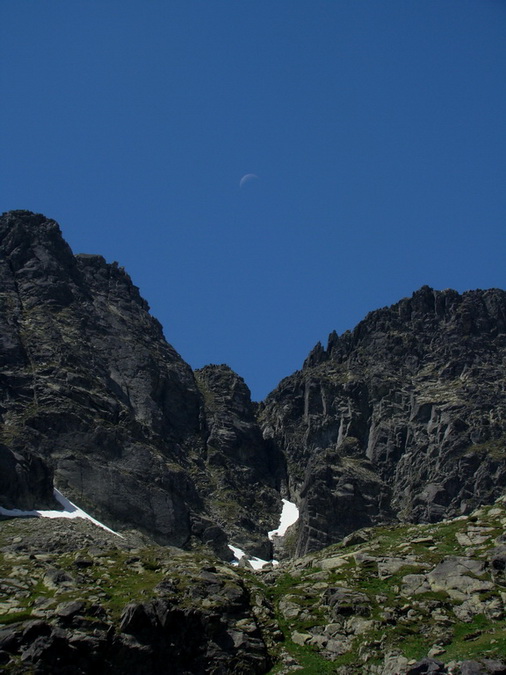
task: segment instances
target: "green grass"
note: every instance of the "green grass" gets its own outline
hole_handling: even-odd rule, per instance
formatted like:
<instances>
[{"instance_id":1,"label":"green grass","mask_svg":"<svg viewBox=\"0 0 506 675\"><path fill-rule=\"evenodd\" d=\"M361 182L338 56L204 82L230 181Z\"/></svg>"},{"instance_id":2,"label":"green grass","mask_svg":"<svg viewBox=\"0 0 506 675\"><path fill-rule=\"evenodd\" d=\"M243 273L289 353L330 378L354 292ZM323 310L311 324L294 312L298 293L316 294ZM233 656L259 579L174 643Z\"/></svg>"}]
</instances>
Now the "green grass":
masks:
<instances>
[{"instance_id":1,"label":"green grass","mask_svg":"<svg viewBox=\"0 0 506 675\"><path fill-rule=\"evenodd\" d=\"M26 621L32 618L31 610L26 610L10 614L0 614L0 625L9 625L14 623Z\"/></svg>"},{"instance_id":2,"label":"green grass","mask_svg":"<svg viewBox=\"0 0 506 675\"><path fill-rule=\"evenodd\" d=\"M506 652L506 620L496 621L491 621L482 615L476 615L470 623L458 623L454 627L452 640L445 647L445 653L440 657L446 661L457 659L484 657L504 659Z\"/></svg>"},{"instance_id":3,"label":"green grass","mask_svg":"<svg viewBox=\"0 0 506 675\"><path fill-rule=\"evenodd\" d=\"M494 459L500 460L506 458L506 434L497 439L492 439L488 441L470 446L465 452L476 454L484 454L488 455Z\"/></svg>"},{"instance_id":4,"label":"green grass","mask_svg":"<svg viewBox=\"0 0 506 675\"><path fill-rule=\"evenodd\" d=\"M274 617L284 636L284 642L277 646L272 641L272 656L276 659L276 649L286 649L301 665L303 674L333 673L342 665L351 674L359 673L366 652L369 663L381 663L386 652L397 648L408 658L417 660L425 656L433 644L442 644L446 652L437 657L444 661L482 656L503 658L506 651L506 620L492 620L480 615L467 624L457 619L452 610L457 603L443 591L429 591L410 598L400 594L403 576L410 573L424 574L447 556L466 555L466 548L457 544L456 535L472 526L486 525L492 528L481 551L495 546L494 538L504 531L500 521L506 517L505 507L498 502L496 515L490 517L486 506L468 519L416 526L408 524L368 529L368 542L346 547L338 543L313 557L313 566L302 569L287 566L265 577L245 569L233 569L236 579L226 576L224 583L245 584L251 594L258 593L267 597L274 609ZM20 598L17 613L0 616L0 624L29 620L36 597L53 598L55 603L79 598L90 603L95 595L114 623L118 621L125 606L131 602L144 602L154 597L154 588L166 577L176 586L174 598L181 607L195 606L201 592L205 594L205 584L199 580L199 571L204 564L224 565L202 553L175 553L153 545L135 552L136 562L131 552L119 549L111 549L94 558L92 567L77 568L75 564L76 553L51 554L51 566L65 570L81 580L75 587L60 593L47 589L43 584L44 565L19 554L14 560L0 556L0 575L8 579L13 564L34 570L28 598ZM304 633L331 623L340 623L341 617L321 602L322 593L333 587L347 587L366 595L371 612L366 618L376 622L351 641L349 651L332 661L326 660L316 647L295 644L291 638L295 631ZM425 569L409 561L394 573L383 579L379 578L377 561L356 563L353 553L359 550L377 557L414 555L417 562L430 564L430 568ZM23 525L8 522L0 533L0 545L23 533ZM287 597L301 610L299 616L285 620L279 609L279 601ZM325 571L319 565L319 560L344 554L348 555L344 566ZM480 594L481 601L493 600L503 588L497 582L494 589ZM432 617L434 608L441 609L448 619L446 624L438 624ZM414 544L411 540L430 536L434 542ZM406 614L412 608L418 615L410 620ZM270 672L280 671L278 665ZM490 577L485 571L484 580Z\"/></svg>"}]
</instances>

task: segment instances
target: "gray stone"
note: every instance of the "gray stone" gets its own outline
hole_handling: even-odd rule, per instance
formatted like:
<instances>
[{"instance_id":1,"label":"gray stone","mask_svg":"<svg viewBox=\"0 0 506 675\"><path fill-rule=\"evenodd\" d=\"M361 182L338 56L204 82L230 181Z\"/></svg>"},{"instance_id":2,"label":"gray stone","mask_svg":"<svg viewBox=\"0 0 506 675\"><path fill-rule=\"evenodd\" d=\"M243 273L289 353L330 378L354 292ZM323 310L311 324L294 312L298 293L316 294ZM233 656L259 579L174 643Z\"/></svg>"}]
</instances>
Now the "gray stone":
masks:
<instances>
[{"instance_id":1,"label":"gray stone","mask_svg":"<svg viewBox=\"0 0 506 675\"><path fill-rule=\"evenodd\" d=\"M467 660L462 662L460 667L461 675L487 675L487 671L483 665L476 661L472 660Z\"/></svg>"},{"instance_id":2,"label":"gray stone","mask_svg":"<svg viewBox=\"0 0 506 675\"><path fill-rule=\"evenodd\" d=\"M311 641L312 637L313 636L309 633L304 633L296 631L294 631L291 636L292 641L296 644L303 646Z\"/></svg>"},{"instance_id":3,"label":"gray stone","mask_svg":"<svg viewBox=\"0 0 506 675\"><path fill-rule=\"evenodd\" d=\"M85 607L85 601L75 600L73 601L65 602L60 604L56 607L55 612L59 618L66 620L70 619L77 614L82 613Z\"/></svg>"},{"instance_id":4,"label":"gray stone","mask_svg":"<svg viewBox=\"0 0 506 675\"><path fill-rule=\"evenodd\" d=\"M297 553L301 555L340 540L359 528L369 527L381 521L395 521L398 514L410 522L432 522L469 513L481 503L491 503L503 493L506 482L506 466L500 458L504 443L504 420L506 416L503 368L506 294L503 290L471 291L461 294L452 290L436 291L426 286L396 304L370 313L352 332L330 334L326 348L319 343L305 361L303 368L286 379L267 397L261 415L266 437L286 454L291 484L301 495ZM423 538L418 544L433 545L429 538Z\"/></svg>"}]
</instances>

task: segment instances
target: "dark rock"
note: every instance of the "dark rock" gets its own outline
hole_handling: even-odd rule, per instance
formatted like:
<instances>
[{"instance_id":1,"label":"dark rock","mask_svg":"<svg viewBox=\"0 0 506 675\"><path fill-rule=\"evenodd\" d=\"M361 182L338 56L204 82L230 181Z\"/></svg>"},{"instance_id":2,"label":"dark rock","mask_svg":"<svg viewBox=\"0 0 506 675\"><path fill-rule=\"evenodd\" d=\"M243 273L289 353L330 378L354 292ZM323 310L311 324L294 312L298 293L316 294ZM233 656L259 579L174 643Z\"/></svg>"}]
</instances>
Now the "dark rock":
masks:
<instances>
[{"instance_id":1,"label":"dark rock","mask_svg":"<svg viewBox=\"0 0 506 675\"><path fill-rule=\"evenodd\" d=\"M488 673L492 675L506 675L506 663L491 659L482 659L481 662L485 667Z\"/></svg>"},{"instance_id":2,"label":"dark rock","mask_svg":"<svg viewBox=\"0 0 506 675\"><path fill-rule=\"evenodd\" d=\"M131 637L127 642L123 637L116 638L116 655L113 662L116 670L127 658L131 659L127 672L137 672L135 668L143 668L139 672L159 672L164 663L170 662L174 672L188 673L229 672L262 673L269 663L268 654L260 633L254 625L247 633L232 629L227 624L226 613L219 615L196 609L181 609L173 606L165 600L160 599L146 603L130 603L123 611L120 630ZM239 604L233 614L238 618L237 611L243 612L247 605ZM148 650L132 648L132 645L150 646Z\"/></svg>"},{"instance_id":3,"label":"dark rock","mask_svg":"<svg viewBox=\"0 0 506 675\"><path fill-rule=\"evenodd\" d=\"M30 510L36 508L47 508L56 509L61 508L53 498L53 480L52 472L42 458L36 454L27 453L20 450L13 451L0 442L0 504L7 509L19 508L25 510Z\"/></svg>"},{"instance_id":4,"label":"dark rock","mask_svg":"<svg viewBox=\"0 0 506 675\"><path fill-rule=\"evenodd\" d=\"M0 650L7 652L12 653L16 651L21 637L20 633L15 629L6 628L1 630L0 631Z\"/></svg>"},{"instance_id":5,"label":"dark rock","mask_svg":"<svg viewBox=\"0 0 506 675\"><path fill-rule=\"evenodd\" d=\"M176 463L182 458L181 443L199 433L200 398L190 369L164 340L159 323L149 315L147 305L124 271L115 264L109 265L99 256L73 256L54 221L28 212L12 212L0 218L0 360L4 363L0 403L4 425L3 441L10 451L41 458L67 496L113 524L126 524L150 531L168 543L183 544L190 536L189 505L199 501L191 480L182 470L169 468L170 459ZM23 506L20 491L10 498L10 505Z\"/></svg>"},{"instance_id":6,"label":"dark rock","mask_svg":"<svg viewBox=\"0 0 506 675\"><path fill-rule=\"evenodd\" d=\"M65 602L57 606L56 611L56 615L61 619L65 621L73 618L77 614L81 614L85 607L85 602L78 600L73 601Z\"/></svg>"},{"instance_id":7,"label":"dark rock","mask_svg":"<svg viewBox=\"0 0 506 675\"><path fill-rule=\"evenodd\" d=\"M75 662L75 651L64 637L59 635L52 634L48 636L42 636L35 639L21 655L21 661L26 664L34 667L35 671L42 674L59 673L57 674L70 673L70 666L74 668L74 672L80 675L85 672Z\"/></svg>"},{"instance_id":8,"label":"dark rock","mask_svg":"<svg viewBox=\"0 0 506 675\"><path fill-rule=\"evenodd\" d=\"M406 675L415 675L444 673L448 672L446 668L443 663L438 661L431 658L424 658L412 666L406 671Z\"/></svg>"},{"instance_id":9,"label":"dark rock","mask_svg":"<svg viewBox=\"0 0 506 675\"><path fill-rule=\"evenodd\" d=\"M460 668L461 675L487 675L488 672L483 665L476 661L472 660L466 660L461 663Z\"/></svg>"},{"instance_id":10,"label":"dark rock","mask_svg":"<svg viewBox=\"0 0 506 675\"><path fill-rule=\"evenodd\" d=\"M62 586L68 586L74 584L74 578L69 573L65 571L60 569L50 568L46 573L44 577L43 581L46 586L51 589L56 589Z\"/></svg>"},{"instance_id":11,"label":"dark rock","mask_svg":"<svg viewBox=\"0 0 506 675\"><path fill-rule=\"evenodd\" d=\"M264 441L256 416L256 407L251 401L250 392L243 379L225 365L210 365L194 372L204 399L207 424L205 462L210 505L217 520L227 524L227 530L233 543L249 553L264 559L271 558L272 548L265 534L278 525L280 507L279 487L285 478L285 468L281 455Z\"/></svg>"},{"instance_id":12,"label":"dark rock","mask_svg":"<svg viewBox=\"0 0 506 675\"><path fill-rule=\"evenodd\" d=\"M393 306L372 312L351 332L330 335L326 348L318 344L300 371L285 379L263 404L253 404L244 381L226 366L208 366L194 373L165 340L161 328L124 270L96 255L73 255L54 220L26 211L14 211L0 217L0 417L0 503L6 508L29 508L51 505L52 477L65 495L114 528L137 528L165 545L190 546L199 539L223 558L230 558L227 540L266 560L273 554L265 533L277 525L281 493L291 495L301 508L294 549L297 556L339 540L355 530L399 518L416 522L432 522L464 513L499 496L506 485L504 371L506 293L500 290L458 292L424 288Z\"/></svg>"},{"instance_id":13,"label":"dark rock","mask_svg":"<svg viewBox=\"0 0 506 675\"><path fill-rule=\"evenodd\" d=\"M246 532L256 551L268 553L267 531L276 524L280 506L272 452L268 453L254 416L255 407L243 382L228 369L213 376L213 369L203 372L198 386L191 369L165 340L159 323L149 313L149 307L123 269L97 255L73 255L54 220L26 211L14 211L0 216L0 415L0 504L6 508L53 508L52 479L67 497L114 529L133 527L152 536L157 542L178 546L191 545L200 534L217 554L229 557L225 538ZM221 490L240 495L231 509L217 493ZM212 409L205 403L210 390L218 406ZM208 470L214 464L225 469Z\"/></svg>"},{"instance_id":14,"label":"dark rock","mask_svg":"<svg viewBox=\"0 0 506 675\"><path fill-rule=\"evenodd\" d=\"M36 639L40 637L47 637L52 634L52 629L51 625L44 621L40 620L33 620L35 621L28 622L25 626L22 633L22 641L25 643L31 643Z\"/></svg>"},{"instance_id":15,"label":"dark rock","mask_svg":"<svg viewBox=\"0 0 506 675\"><path fill-rule=\"evenodd\" d=\"M506 545L501 545L491 550L488 554L489 564L495 575L499 577L504 577L506 574Z\"/></svg>"},{"instance_id":16,"label":"dark rock","mask_svg":"<svg viewBox=\"0 0 506 675\"><path fill-rule=\"evenodd\" d=\"M476 660L467 660L462 662L460 666L461 675L506 675L506 664L496 660L483 658L478 661Z\"/></svg>"},{"instance_id":17,"label":"dark rock","mask_svg":"<svg viewBox=\"0 0 506 675\"><path fill-rule=\"evenodd\" d=\"M349 588L331 588L326 590L323 596L322 601L330 607L331 607L335 618L350 616L369 616L371 610L369 601L366 595Z\"/></svg>"},{"instance_id":18,"label":"dark rock","mask_svg":"<svg viewBox=\"0 0 506 675\"><path fill-rule=\"evenodd\" d=\"M84 569L93 566L93 560L90 559L81 555L82 554L78 554L75 559L74 562L74 566L80 569Z\"/></svg>"},{"instance_id":19,"label":"dark rock","mask_svg":"<svg viewBox=\"0 0 506 675\"><path fill-rule=\"evenodd\" d=\"M453 290L437 291L425 287L393 306L372 312L351 332L330 335L326 350L319 346L311 353L302 370L282 381L266 400L260 412L265 438L286 455L291 494L298 496L300 517L297 551L299 555L336 541L356 529L399 518L414 522L431 522L468 513L481 504L490 503L502 494L506 483L504 421L506 417L504 358L506 339L506 292L497 289L469 291L460 295Z\"/></svg>"}]
</instances>

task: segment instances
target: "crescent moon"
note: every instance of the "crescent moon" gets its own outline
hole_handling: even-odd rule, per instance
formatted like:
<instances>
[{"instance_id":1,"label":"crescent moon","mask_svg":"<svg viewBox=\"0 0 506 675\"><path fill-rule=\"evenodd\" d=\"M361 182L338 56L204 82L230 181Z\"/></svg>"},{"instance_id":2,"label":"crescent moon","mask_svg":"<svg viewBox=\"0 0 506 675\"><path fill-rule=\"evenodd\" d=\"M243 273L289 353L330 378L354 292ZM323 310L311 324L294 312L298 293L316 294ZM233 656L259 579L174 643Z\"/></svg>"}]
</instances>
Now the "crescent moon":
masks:
<instances>
[{"instance_id":1,"label":"crescent moon","mask_svg":"<svg viewBox=\"0 0 506 675\"><path fill-rule=\"evenodd\" d=\"M239 187L242 188L244 184L254 179L258 179L257 175L252 173L248 173L242 177L239 183Z\"/></svg>"}]
</instances>

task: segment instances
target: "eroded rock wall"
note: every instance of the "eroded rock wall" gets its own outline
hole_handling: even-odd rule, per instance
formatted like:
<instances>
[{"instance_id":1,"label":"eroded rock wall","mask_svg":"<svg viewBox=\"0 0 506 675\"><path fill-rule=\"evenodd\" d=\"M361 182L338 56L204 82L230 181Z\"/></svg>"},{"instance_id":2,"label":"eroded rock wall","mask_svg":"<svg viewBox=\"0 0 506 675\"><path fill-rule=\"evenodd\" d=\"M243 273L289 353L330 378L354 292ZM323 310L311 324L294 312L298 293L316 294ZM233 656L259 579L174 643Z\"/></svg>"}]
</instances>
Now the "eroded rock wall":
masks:
<instances>
[{"instance_id":1,"label":"eroded rock wall","mask_svg":"<svg viewBox=\"0 0 506 675\"><path fill-rule=\"evenodd\" d=\"M501 495L506 483L505 387L506 293L496 289L462 293L424 288L393 306L370 313L352 332L330 335L326 349L318 343L300 371L285 379L262 405L252 404L246 383L227 366L208 366L194 373L165 338L161 328L123 268L96 255L73 255L54 220L24 210L3 214L0 223L0 506L27 509L51 506L53 483L75 502L114 528L138 528L162 543L185 546L203 542L224 558L231 555L226 540L267 559L271 549L265 533L277 525L281 494L297 502L301 513L294 553L301 555L339 540L355 529L387 521L433 522L469 511Z\"/></svg>"},{"instance_id":2,"label":"eroded rock wall","mask_svg":"<svg viewBox=\"0 0 506 675\"><path fill-rule=\"evenodd\" d=\"M209 408L190 368L164 338L159 322L149 314L149 308L125 271L115 263L109 264L99 255L74 255L63 239L58 224L39 214L16 210L0 218L0 465L3 470L0 485L1 505L7 508L42 508L51 505L53 482L66 496L114 528L135 527L149 534L161 543L184 546L200 541L210 545L220 556L232 556L226 545L227 537L245 529L240 510L248 509L250 535L259 547L269 547L266 534L275 510L275 481L264 464L265 444L257 425L246 385L229 397L220 398L220 415ZM209 489L208 467L213 464L226 464L233 498L241 507L218 519L213 491ZM232 447L220 430L230 424L238 431ZM269 503L267 508L251 497L255 488ZM271 512L263 529L262 513ZM230 372L230 379L239 382L239 378ZM237 489L245 483L249 486L245 491ZM247 497L242 506L242 491Z\"/></svg>"},{"instance_id":3,"label":"eroded rock wall","mask_svg":"<svg viewBox=\"0 0 506 675\"><path fill-rule=\"evenodd\" d=\"M331 333L326 350L319 343L307 359L302 370L285 379L267 399L261 413L264 435L285 452L292 491L301 503L298 550L299 555L337 540L357 528L396 518L427 523L466 512L501 495L506 483L505 387L506 295L502 290L470 291L461 295L451 290L438 292L426 287L391 307L373 312L352 331L341 336Z\"/></svg>"}]
</instances>

